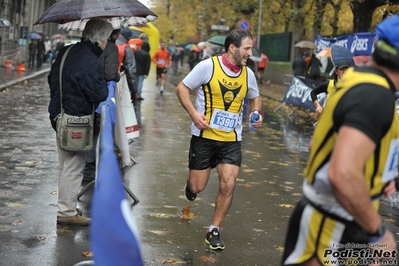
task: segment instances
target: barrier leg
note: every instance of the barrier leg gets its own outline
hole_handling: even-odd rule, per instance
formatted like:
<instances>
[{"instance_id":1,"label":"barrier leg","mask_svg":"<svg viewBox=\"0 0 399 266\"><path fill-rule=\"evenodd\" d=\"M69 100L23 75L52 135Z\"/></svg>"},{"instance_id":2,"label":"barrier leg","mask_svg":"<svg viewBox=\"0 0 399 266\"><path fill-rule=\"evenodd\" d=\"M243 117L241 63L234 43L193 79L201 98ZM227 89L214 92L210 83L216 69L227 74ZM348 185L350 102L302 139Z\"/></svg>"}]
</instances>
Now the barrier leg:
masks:
<instances>
[{"instance_id":1,"label":"barrier leg","mask_svg":"<svg viewBox=\"0 0 399 266\"><path fill-rule=\"evenodd\" d=\"M131 190L127 187L125 186L127 185L123 184L125 190L134 201L133 205L132 203L133 206L139 203L140 202L139 200Z\"/></svg>"},{"instance_id":2,"label":"barrier leg","mask_svg":"<svg viewBox=\"0 0 399 266\"><path fill-rule=\"evenodd\" d=\"M95 181L96 180L92 181L88 184L79 192L78 197L78 201L82 195L89 189L94 185L95 185Z\"/></svg>"}]
</instances>

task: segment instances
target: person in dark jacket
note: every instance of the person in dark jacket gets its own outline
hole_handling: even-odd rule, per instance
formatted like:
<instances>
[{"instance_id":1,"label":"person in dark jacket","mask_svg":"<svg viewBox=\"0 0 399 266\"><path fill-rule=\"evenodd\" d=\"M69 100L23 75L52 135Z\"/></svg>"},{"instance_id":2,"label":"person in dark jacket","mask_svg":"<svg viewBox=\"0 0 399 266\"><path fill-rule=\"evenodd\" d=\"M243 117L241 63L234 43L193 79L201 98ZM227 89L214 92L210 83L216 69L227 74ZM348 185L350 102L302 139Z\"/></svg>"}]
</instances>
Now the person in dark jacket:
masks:
<instances>
[{"instance_id":1,"label":"person in dark jacket","mask_svg":"<svg viewBox=\"0 0 399 266\"><path fill-rule=\"evenodd\" d=\"M143 83L144 79L148 76L151 64L151 57L149 53L150 49L150 46L148 42L143 42L142 47L141 49L135 51L134 54L137 66L137 87L138 99L136 100L144 100L141 95L142 91Z\"/></svg>"},{"instance_id":2,"label":"person in dark jacket","mask_svg":"<svg viewBox=\"0 0 399 266\"><path fill-rule=\"evenodd\" d=\"M294 76L298 76L305 77L307 66L306 62L304 58L304 54L299 55L294 61L292 65L293 73Z\"/></svg>"},{"instance_id":3,"label":"person in dark jacket","mask_svg":"<svg viewBox=\"0 0 399 266\"><path fill-rule=\"evenodd\" d=\"M102 64L103 64L104 68L105 79L107 82L112 81L119 82L120 78L120 73L118 68L119 64L118 59L118 49L115 43L119 36L121 31L120 29L114 29L111 34L111 35L108 40L107 44L103 52L100 56L99 59Z\"/></svg>"},{"instance_id":4,"label":"person in dark jacket","mask_svg":"<svg viewBox=\"0 0 399 266\"><path fill-rule=\"evenodd\" d=\"M68 115L82 116L91 114L93 110L93 106L98 107L99 103L107 99L108 93L107 83L104 77L104 68L98 58L107 44L107 40L113 30L112 25L105 20L99 19L91 19L87 23L83 32L81 41L73 45L67 56L63 67L62 82L63 108ZM57 147L59 158L59 167L60 173L58 185L58 199L57 224L84 225L89 225L91 219L82 216L82 211L77 208L77 196L82 181L84 168L86 161L86 152L72 152L61 150L57 143ZM62 49L53 64L50 72L48 76L48 83L50 87L50 102L48 108L50 121L54 130L56 130L56 119L60 112L60 78L59 74L61 61L66 49L71 46L67 46Z\"/></svg>"},{"instance_id":5,"label":"person in dark jacket","mask_svg":"<svg viewBox=\"0 0 399 266\"><path fill-rule=\"evenodd\" d=\"M131 96L132 103L134 103L136 99L137 91L137 67L134 55L132 50L128 44L129 39L133 38L133 33L131 29L127 28L123 28L117 40L116 39L116 44L118 48L119 54L118 59L120 66L119 68L121 72L125 70L126 78Z\"/></svg>"},{"instance_id":6,"label":"person in dark jacket","mask_svg":"<svg viewBox=\"0 0 399 266\"><path fill-rule=\"evenodd\" d=\"M101 54L99 58L100 61L104 67L104 76L108 86L108 97L113 97L115 94L116 83L120 80L119 64L118 59L118 49L115 43L120 34L120 29L114 29L111 34L106 45L104 50ZM101 108L104 101L96 110L96 122L95 126L96 128L94 138L94 148L87 152L86 163L83 175L83 182L90 182L95 180L96 162L96 144L100 129L101 113Z\"/></svg>"},{"instance_id":7,"label":"person in dark jacket","mask_svg":"<svg viewBox=\"0 0 399 266\"><path fill-rule=\"evenodd\" d=\"M309 76L310 79L319 80L321 76L321 73L320 68L322 65L320 61L315 55L316 54L312 54L309 66L308 68Z\"/></svg>"},{"instance_id":8,"label":"person in dark jacket","mask_svg":"<svg viewBox=\"0 0 399 266\"><path fill-rule=\"evenodd\" d=\"M37 45L36 40L31 39L31 40L28 47L29 53L29 58L28 67L29 69L34 68L34 63L37 52Z\"/></svg>"},{"instance_id":9,"label":"person in dark jacket","mask_svg":"<svg viewBox=\"0 0 399 266\"><path fill-rule=\"evenodd\" d=\"M37 68L40 68L42 66L43 62L43 56L45 52L45 47L43 38L42 38L38 40L37 47Z\"/></svg>"}]
</instances>

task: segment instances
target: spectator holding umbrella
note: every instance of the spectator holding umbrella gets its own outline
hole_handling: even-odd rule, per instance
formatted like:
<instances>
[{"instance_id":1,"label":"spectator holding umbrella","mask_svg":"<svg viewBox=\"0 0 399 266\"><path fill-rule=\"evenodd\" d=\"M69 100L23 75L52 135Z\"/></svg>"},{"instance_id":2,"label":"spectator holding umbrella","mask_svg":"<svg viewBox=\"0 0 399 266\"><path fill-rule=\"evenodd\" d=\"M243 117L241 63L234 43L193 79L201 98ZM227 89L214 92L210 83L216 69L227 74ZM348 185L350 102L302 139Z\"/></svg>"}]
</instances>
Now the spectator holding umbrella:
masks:
<instances>
[{"instance_id":1,"label":"spectator holding umbrella","mask_svg":"<svg viewBox=\"0 0 399 266\"><path fill-rule=\"evenodd\" d=\"M43 60L43 56L45 52L45 46L43 38L39 38L37 44L37 68L40 68L42 66Z\"/></svg>"},{"instance_id":2,"label":"spectator holding umbrella","mask_svg":"<svg viewBox=\"0 0 399 266\"><path fill-rule=\"evenodd\" d=\"M31 40L28 47L29 52L29 56L28 67L30 69L34 67L34 63L37 52L37 45L36 40L32 39Z\"/></svg>"}]
</instances>

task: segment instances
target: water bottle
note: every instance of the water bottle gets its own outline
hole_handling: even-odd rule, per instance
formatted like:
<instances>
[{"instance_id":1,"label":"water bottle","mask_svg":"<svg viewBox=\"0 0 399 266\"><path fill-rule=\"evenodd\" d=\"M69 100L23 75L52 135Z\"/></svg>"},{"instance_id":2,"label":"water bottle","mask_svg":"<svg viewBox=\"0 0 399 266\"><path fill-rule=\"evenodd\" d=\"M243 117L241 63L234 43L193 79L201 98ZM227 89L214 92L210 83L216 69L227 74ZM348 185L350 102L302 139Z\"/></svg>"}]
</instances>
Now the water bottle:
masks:
<instances>
[{"instance_id":1,"label":"water bottle","mask_svg":"<svg viewBox=\"0 0 399 266\"><path fill-rule=\"evenodd\" d=\"M249 130L252 131L256 131L256 128L253 127L252 124L260 119L260 116L259 111L255 110L255 112L254 110L250 116L249 125Z\"/></svg>"}]
</instances>

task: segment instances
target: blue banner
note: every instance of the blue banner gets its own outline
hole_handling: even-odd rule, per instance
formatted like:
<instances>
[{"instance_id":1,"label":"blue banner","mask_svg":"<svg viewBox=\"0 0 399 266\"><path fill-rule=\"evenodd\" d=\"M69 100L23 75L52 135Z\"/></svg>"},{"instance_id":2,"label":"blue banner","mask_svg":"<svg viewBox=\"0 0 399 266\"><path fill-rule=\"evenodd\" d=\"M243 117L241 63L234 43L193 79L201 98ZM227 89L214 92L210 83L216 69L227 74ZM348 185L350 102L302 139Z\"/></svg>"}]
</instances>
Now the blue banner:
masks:
<instances>
[{"instance_id":1,"label":"blue banner","mask_svg":"<svg viewBox=\"0 0 399 266\"><path fill-rule=\"evenodd\" d=\"M141 254L140 245L132 216L131 207L126 197L126 193L123 186L122 175L114 148L114 139L113 134L114 126L110 108L107 103L102 106L101 120L100 149L100 154L98 170L98 175L92 201L91 215L92 219L90 229L91 246L94 253L94 261L96 266L107 266L111 265L126 266L136 265L140 266L144 265Z\"/></svg>"},{"instance_id":2,"label":"blue banner","mask_svg":"<svg viewBox=\"0 0 399 266\"><path fill-rule=\"evenodd\" d=\"M315 106L311 98L311 91L323 82L303 78L299 77L293 77L292 81L283 98L283 102L299 107L313 111L315 111ZM325 99L325 93L317 95L319 103L323 106Z\"/></svg>"},{"instance_id":3,"label":"blue banner","mask_svg":"<svg viewBox=\"0 0 399 266\"><path fill-rule=\"evenodd\" d=\"M362 33L356 33L334 37L329 38L325 37L317 36L316 39L316 52L319 52L324 49L330 47L334 44L336 44L344 47L351 51L355 56L364 55L370 55L373 50L373 44L375 39L377 35L374 33L364 32Z\"/></svg>"}]
</instances>

